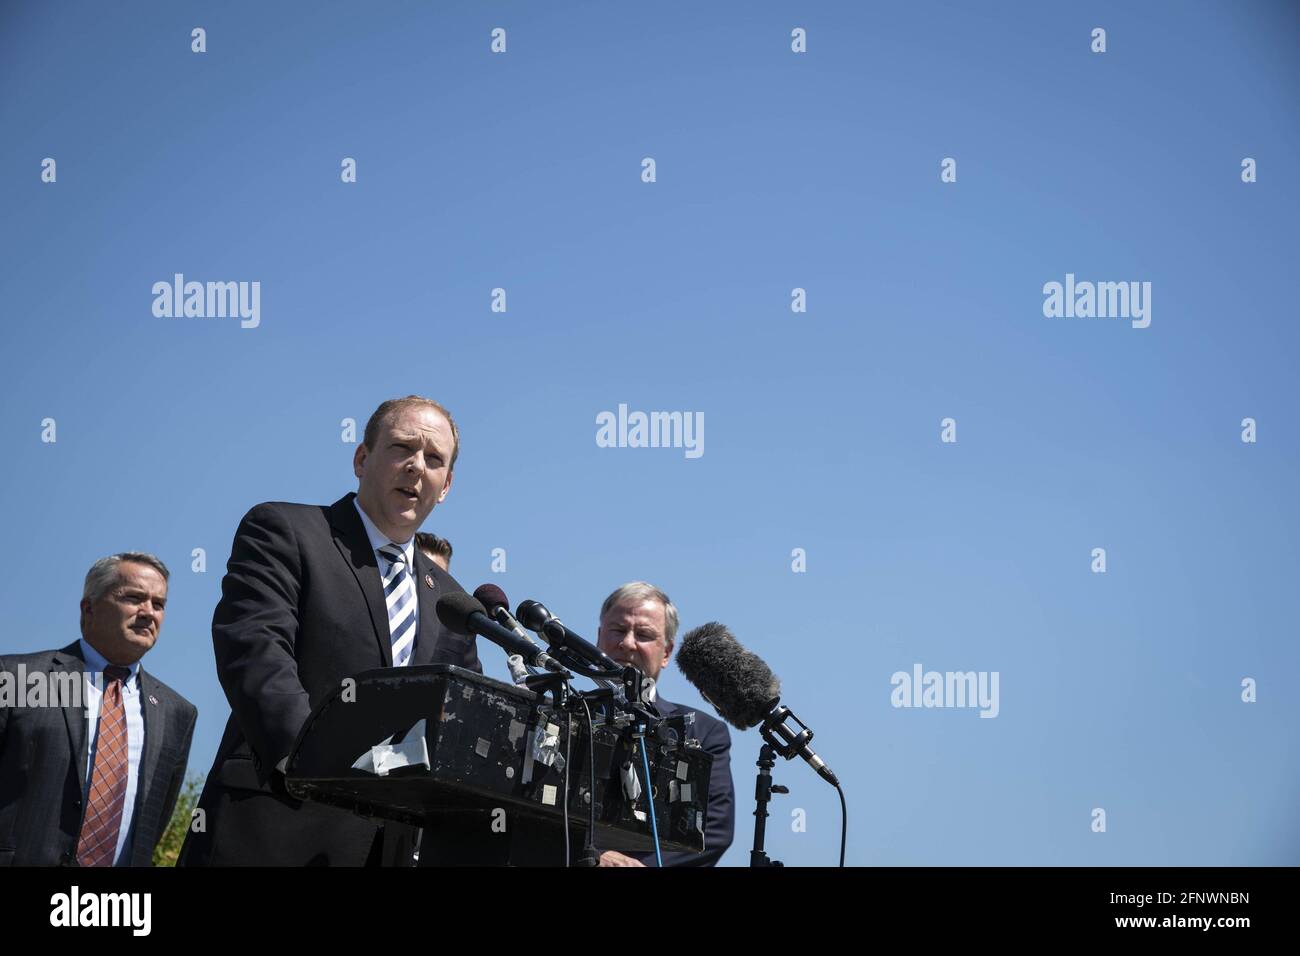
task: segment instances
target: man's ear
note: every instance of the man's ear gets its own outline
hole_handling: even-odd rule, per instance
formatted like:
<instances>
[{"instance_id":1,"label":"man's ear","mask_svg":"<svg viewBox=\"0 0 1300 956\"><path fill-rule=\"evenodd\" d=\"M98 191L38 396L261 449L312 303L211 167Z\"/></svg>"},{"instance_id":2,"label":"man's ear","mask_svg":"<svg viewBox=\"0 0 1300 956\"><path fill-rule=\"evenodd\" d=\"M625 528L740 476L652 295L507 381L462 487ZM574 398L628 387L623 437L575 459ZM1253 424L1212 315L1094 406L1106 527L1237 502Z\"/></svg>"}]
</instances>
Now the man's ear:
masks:
<instances>
[{"instance_id":1,"label":"man's ear","mask_svg":"<svg viewBox=\"0 0 1300 956\"><path fill-rule=\"evenodd\" d=\"M674 649L674 641L665 641L665 652L663 662L665 666L669 661Z\"/></svg>"},{"instance_id":2,"label":"man's ear","mask_svg":"<svg viewBox=\"0 0 1300 956\"><path fill-rule=\"evenodd\" d=\"M80 610L80 629L84 635L91 611L92 603L88 598L83 598L80 602L79 606Z\"/></svg>"},{"instance_id":3,"label":"man's ear","mask_svg":"<svg viewBox=\"0 0 1300 956\"><path fill-rule=\"evenodd\" d=\"M358 479L362 477L364 462L368 454L368 450L364 443L359 444L354 455L353 463L354 469L354 474Z\"/></svg>"},{"instance_id":4,"label":"man's ear","mask_svg":"<svg viewBox=\"0 0 1300 956\"><path fill-rule=\"evenodd\" d=\"M436 503L441 504L449 492L452 485L452 481L454 476L454 472L449 472L443 489L438 498Z\"/></svg>"}]
</instances>

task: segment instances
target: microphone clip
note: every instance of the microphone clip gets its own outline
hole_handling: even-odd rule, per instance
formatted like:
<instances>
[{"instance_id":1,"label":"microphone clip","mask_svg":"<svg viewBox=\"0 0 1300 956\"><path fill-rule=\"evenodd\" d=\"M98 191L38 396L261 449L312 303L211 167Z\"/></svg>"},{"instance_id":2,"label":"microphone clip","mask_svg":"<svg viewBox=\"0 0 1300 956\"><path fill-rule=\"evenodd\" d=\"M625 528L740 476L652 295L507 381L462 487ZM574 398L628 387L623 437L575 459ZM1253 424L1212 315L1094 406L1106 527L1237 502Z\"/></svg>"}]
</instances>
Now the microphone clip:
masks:
<instances>
[{"instance_id":1,"label":"microphone clip","mask_svg":"<svg viewBox=\"0 0 1300 956\"><path fill-rule=\"evenodd\" d=\"M814 737L813 732L794 715L787 706L779 704L779 697L773 704L772 708L760 727L760 732L764 740L781 756L788 760L800 755ZM801 729L797 731L788 726L791 721Z\"/></svg>"},{"instance_id":2,"label":"microphone clip","mask_svg":"<svg viewBox=\"0 0 1300 956\"><path fill-rule=\"evenodd\" d=\"M838 788L840 783L834 773L808 745L813 738L813 732L786 707L779 704L779 698L774 700L770 711L760 727L760 732L765 742L777 753L789 761L796 756L802 757L826 782ZM800 729L796 730L790 726L791 722Z\"/></svg>"},{"instance_id":3,"label":"microphone clip","mask_svg":"<svg viewBox=\"0 0 1300 956\"><path fill-rule=\"evenodd\" d=\"M570 675L564 672L548 672L529 675L525 680L523 686L527 689L544 697L549 692L552 696L552 705L557 709L562 710L567 707L572 690L569 684Z\"/></svg>"}]
</instances>

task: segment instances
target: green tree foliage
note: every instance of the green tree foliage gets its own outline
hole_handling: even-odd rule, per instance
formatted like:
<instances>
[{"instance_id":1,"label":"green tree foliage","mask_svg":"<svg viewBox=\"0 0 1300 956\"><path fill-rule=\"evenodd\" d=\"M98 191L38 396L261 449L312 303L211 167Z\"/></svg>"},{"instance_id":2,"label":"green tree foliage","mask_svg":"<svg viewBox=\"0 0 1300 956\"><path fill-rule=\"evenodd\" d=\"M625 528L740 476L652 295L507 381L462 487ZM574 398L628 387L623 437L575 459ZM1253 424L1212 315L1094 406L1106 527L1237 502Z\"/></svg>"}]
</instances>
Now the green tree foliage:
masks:
<instances>
[{"instance_id":1,"label":"green tree foliage","mask_svg":"<svg viewBox=\"0 0 1300 956\"><path fill-rule=\"evenodd\" d=\"M202 776L195 775L189 777L184 783L178 796L173 814L162 836L154 850L152 862L155 867L174 867L190 825L193 812L198 800L204 780Z\"/></svg>"}]
</instances>

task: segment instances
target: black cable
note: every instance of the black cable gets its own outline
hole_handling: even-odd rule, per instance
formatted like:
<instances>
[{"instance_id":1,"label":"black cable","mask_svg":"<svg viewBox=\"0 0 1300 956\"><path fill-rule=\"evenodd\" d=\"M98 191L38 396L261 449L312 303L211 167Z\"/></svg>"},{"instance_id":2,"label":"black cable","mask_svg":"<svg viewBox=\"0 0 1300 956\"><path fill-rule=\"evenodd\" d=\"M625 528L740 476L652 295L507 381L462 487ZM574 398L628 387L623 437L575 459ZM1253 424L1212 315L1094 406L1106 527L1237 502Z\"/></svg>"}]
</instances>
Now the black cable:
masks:
<instances>
[{"instance_id":1,"label":"black cable","mask_svg":"<svg viewBox=\"0 0 1300 956\"><path fill-rule=\"evenodd\" d=\"M839 868L845 867L845 853L847 834L847 807L845 797L842 788L837 784L836 789L840 799L842 812L842 824L841 841L839 861Z\"/></svg>"},{"instance_id":2,"label":"black cable","mask_svg":"<svg viewBox=\"0 0 1300 956\"><path fill-rule=\"evenodd\" d=\"M594 724L589 705L585 698L580 697L586 714L589 746L589 826L584 850L594 855L595 851L594 837L595 825L595 792L596 782L594 752Z\"/></svg>"},{"instance_id":3,"label":"black cable","mask_svg":"<svg viewBox=\"0 0 1300 956\"><path fill-rule=\"evenodd\" d=\"M564 840L564 866L567 868L571 866L571 858L569 828L568 811L570 763L572 729L567 712L564 716L566 727L566 744L565 763L563 777L564 790L562 802L563 808Z\"/></svg>"}]
</instances>

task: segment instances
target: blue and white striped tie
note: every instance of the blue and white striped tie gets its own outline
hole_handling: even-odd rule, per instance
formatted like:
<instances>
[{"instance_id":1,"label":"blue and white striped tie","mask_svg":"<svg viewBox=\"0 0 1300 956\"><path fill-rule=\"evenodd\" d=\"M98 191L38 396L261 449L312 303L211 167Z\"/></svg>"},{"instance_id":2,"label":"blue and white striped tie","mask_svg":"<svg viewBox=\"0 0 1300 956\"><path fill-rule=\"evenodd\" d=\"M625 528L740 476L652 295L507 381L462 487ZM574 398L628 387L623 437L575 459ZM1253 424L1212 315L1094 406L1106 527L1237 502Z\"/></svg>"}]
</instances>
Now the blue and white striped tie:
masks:
<instances>
[{"instance_id":1,"label":"blue and white striped tie","mask_svg":"<svg viewBox=\"0 0 1300 956\"><path fill-rule=\"evenodd\" d=\"M391 562L387 573L382 579L389 621L393 666L399 667L407 664L412 653L416 634L417 605L414 585L408 570L405 553L400 546L391 543L380 548L378 552Z\"/></svg>"}]
</instances>

